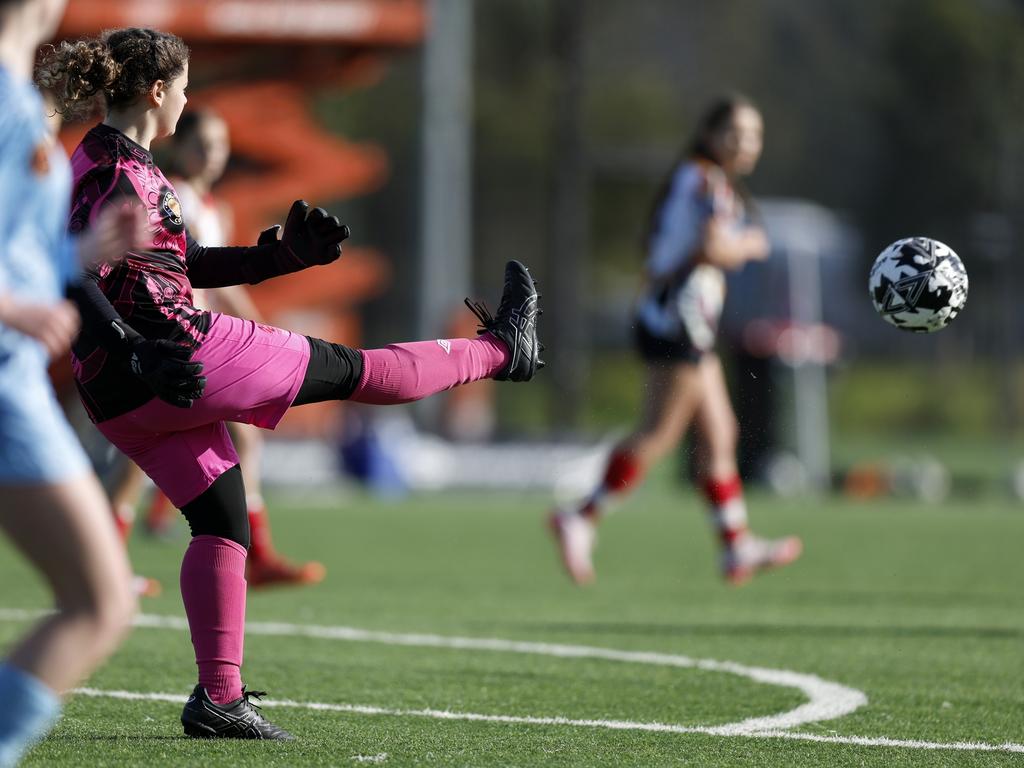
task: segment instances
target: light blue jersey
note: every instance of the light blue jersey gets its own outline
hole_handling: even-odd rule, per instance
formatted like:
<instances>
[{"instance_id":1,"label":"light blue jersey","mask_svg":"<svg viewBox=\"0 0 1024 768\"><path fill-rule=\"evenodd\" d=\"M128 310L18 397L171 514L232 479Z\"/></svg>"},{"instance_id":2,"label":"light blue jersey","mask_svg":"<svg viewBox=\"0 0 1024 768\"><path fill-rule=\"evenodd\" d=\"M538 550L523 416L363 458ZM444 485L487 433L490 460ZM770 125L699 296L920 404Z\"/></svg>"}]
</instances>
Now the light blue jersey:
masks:
<instances>
[{"instance_id":1,"label":"light blue jersey","mask_svg":"<svg viewBox=\"0 0 1024 768\"><path fill-rule=\"evenodd\" d=\"M0 66L0 261L0 293L24 301L53 304L63 296L65 284L77 270L73 246L66 233L70 191L70 169L66 156L48 134L41 98L31 83L21 81ZM48 361L44 347L36 341L0 323L0 483L56 482L84 472L87 464L79 444L62 416L46 373Z\"/></svg>"},{"instance_id":2,"label":"light blue jersey","mask_svg":"<svg viewBox=\"0 0 1024 768\"><path fill-rule=\"evenodd\" d=\"M18 81L0 66L0 148L0 291L25 299L56 302L62 295L71 265L69 240L66 233L70 191L70 166L64 154L50 137L45 121L44 108L38 92L30 84ZM0 325L0 354L9 353L24 343L24 337Z\"/></svg>"}]
</instances>

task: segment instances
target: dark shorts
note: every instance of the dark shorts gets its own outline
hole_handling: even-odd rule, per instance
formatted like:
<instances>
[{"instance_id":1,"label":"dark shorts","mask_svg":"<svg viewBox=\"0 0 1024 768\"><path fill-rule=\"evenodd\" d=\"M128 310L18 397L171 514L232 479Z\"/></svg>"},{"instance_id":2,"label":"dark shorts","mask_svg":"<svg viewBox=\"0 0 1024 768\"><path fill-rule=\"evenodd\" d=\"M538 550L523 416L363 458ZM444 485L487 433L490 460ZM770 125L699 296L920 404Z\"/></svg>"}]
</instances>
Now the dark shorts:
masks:
<instances>
[{"instance_id":1,"label":"dark shorts","mask_svg":"<svg viewBox=\"0 0 1024 768\"><path fill-rule=\"evenodd\" d=\"M634 338L640 357L647 362L658 363L685 363L696 364L700 362L706 351L695 346L687 335L679 339L669 340L653 335L640 320L634 320Z\"/></svg>"}]
</instances>

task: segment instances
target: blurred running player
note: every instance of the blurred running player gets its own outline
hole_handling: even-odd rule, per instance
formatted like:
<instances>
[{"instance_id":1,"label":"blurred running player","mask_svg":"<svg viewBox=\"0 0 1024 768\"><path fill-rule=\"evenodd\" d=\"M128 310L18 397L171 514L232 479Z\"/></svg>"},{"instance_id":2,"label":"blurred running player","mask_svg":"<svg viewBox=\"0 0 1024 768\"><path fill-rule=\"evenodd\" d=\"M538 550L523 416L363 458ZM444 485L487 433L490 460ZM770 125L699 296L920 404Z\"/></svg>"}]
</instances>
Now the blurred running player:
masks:
<instances>
[{"instance_id":1,"label":"blurred running player","mask_svg":"<svg viewBox=\"0 0 1024 768\"><path fill-rule=\"evenodd\" d=\"M189 234L175 190L155 165L149 148L153 141L173 134L186 101L189 50L178 37L145 28L106 31L99 39L59 44L40 64L36 76L53 89L65 114L91 110L96 97L102 98L107 117L87 134L73 156L74 186L71 231L89 230L103 208L128 204L144 207L150 227L146 247L129 251L121 262L90 271L90 303L82 307L84 331L74 350L77 386L89 411L102 433L141 467L186 517L193 535L181 567L181 588L200 678L181 715L186 734L196 737L291 739L290 734L266 720L250 702L241 681L246 585L244 567L250 536L242 474L224 423L231 420L273 429L290 406L336 399L379 405L410 402L482 377L526 382L542 364L536 335L537 293L527 269L517 261L506 264L504 293L494 318L482 305L472 305L483 327L480 337L394 344L382 349L360 350L194 307L191 290L260 281L337 260L349 229L323 211L296 200L283 224L264 231L255 247L201 247ZM177 345L201 380L155 398L121 361L124 347L138 344L141 338Z\"/></svg>"},{"instance_id":2,"label":"blurred running player","mask_svg":"<svg viewBox=\"0 0 1024 768\"><path fill-rule=\"evenodd\" d=\"M224 173L230 153L230 139L226 122L213 111L192 111L182 114L173 137L173 162L177 173L169 177L181 206L183 216L195 241L205 246L220 247L227 244L231 228L230 209L214 197L211 189ZM245 488L250 530L250 545L246 562L246 579L249 587L283 584L314 584L325 578L325 568L318 562L294 564L276 553L262 494L261 459L263 440L260 429L250 424L228 422L228 432L238 455ZM259 311L243 285L193 291L194 305L262 323ZM130 462L113 495L114 507L121 530L127 530L131 527L145 474ZM157 489L146 520L148 529L158 533L165 525L171 506L165 496Z\"/></svg>"},{"instance_id":3,"label":"blurred running player","mask_svg":"<svg viewBox=\"0 0 1024 768\"><path fill-rule=\"evenodd\" d=\"M0 666L0 767L14 766L27 748L51 728L61 709L60 697L93 671L120 643L129 626L134 607L128 563L115 533L106 499L79 444L62 415L47 376L47 362L53 356L65 353L78 326L78 313L63 297L68 278L77 277L76 259L120 255L131 243L131 217L113 209L99 221L88 241L71 244L65 230L70 181L66 156L51 140L40 95L31 85L32 62L39 44L53 34L64 12L64 0L0 0L0 203L0 528L49 583L55 599L55 610L18 640Z\"/></svg>"},{"instance_id":4,"label":"blurred running player","mask_svg":"<svg viewBox=\"0 0 1024 768\"><path fill-rule=\"evenodd\" d=\"M646 367L645 404L639 428L614 448L599 486L577 507L553 512L550 521L567 572L578 585L591 582L595 575L592 560L597 526L612 499L636 487L650 466L677 445L692 423L697 429L696 470L722 545L721 570L727 582L741 585L763 568L788 564L799 556L803 545L797 537L766 541L750 532L736 460L738 429L714 345L725 296L725 272L769 256L769 243L763 230L751 221L752 205L740 179L753 171L762 151L763 125L761 113L744 97L730 97L713 104L703 116L688 152L672 169L653 206L645 242L647 253L644 288L634 318L637 347Z\"/></svg>"}]
</instances>

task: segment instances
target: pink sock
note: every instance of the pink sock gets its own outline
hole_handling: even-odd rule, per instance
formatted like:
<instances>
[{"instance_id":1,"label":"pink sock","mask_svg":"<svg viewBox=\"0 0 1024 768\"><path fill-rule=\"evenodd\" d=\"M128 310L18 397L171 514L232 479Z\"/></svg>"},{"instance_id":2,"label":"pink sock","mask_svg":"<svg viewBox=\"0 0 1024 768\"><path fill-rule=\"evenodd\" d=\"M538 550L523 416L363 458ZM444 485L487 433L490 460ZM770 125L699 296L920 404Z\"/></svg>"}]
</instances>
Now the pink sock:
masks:
<instances>
[{"instance_id":1,"label":"pink sock","mask_svg":"<svg viewBox=\"0 0 1024 768\"><path fill-rule=\"evenodd\" d=\"M414 401L459 385L494 376L499 373L509 364L510 354L506 345L490 333L472 339L461 338L393 344L381 349L361 350L364 366L360 383L348 399L356 402L379 405L398 404Z\"/></svg>"},{"instance_id":2,"label":"pink sock","mask_svg":"<svg viewBox=\"0 0 1024 768\"><path fill-rule=\"evenodd\" d=\"M181 593L191 633L199 674L199 683L205 687L213 703L224 704L242 696L240 669L243 652L246 591L245 571L246 549L232 540L210 535L199 535L191 540L182 563L180 579Z\"/></svg>"}]
</instances>

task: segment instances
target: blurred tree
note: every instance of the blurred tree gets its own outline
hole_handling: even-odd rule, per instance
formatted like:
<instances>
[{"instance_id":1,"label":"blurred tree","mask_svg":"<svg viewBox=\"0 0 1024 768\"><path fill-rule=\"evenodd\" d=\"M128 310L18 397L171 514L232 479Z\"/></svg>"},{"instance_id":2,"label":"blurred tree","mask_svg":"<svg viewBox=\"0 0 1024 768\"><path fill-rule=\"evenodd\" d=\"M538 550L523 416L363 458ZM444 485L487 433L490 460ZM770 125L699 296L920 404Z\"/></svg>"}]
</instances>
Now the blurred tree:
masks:
<instances>
[{"instance_id":1,"label":"blurred tree","mask_svg":"<svg viewBox=\"0 0 1024 768\"><path fill-rule=\"evenodd\" d=\"M729 90L744 91L760 104L766 119L766 152L750 186L757 195L805 197L843 212L865 235L864 266L883 244L911 232L951 240L971 262L972 296L965 316L939 338L884 337L893 354L964 356L970 349L995 354L1021 317L1014 305L1010 321L992 310L992 299L1016 272L1011 260L987 261L980 256L995 250L975 238L977 213L997 213L1012 232L1024 217L1024 1L898 0L881 4L851 0L764 0L755 4L744 0L582 0L587 21L582 62L584 174L591 182L582 196L590 211L586 270L590 277L577 288L595 345L622 346L628 338L628 312L640 265L639 238L655 188L689 138L693 118L711 96ZM546 261L556 134L552 131L560 63L551 54L553 4L545 0L490 0L477 5L474 62L474 292L487 297L500 291L500 265L508 258L523 258L546 283L551 266ZM380 135L398 164L388 189L369 202L365 221L385 239L406 245L415 232L416 115L418 107L416 60L388 75L377 94L345 104L350 120L365 121L367 134L348 124L349 135ZM415 249L402 247L393 250L399 280L386 321L406 317L417 287L402 259ZM539 397L554 379L543 375L533 388L500 388L502 398Z\"/></svg>"},{"instance_id":2,"label":"blurred tree","mask_svg":"<svg viewBox=\"0 0 1024 768\"><path fill-rule=\"evenodd\" d=\"M884 130L883 153L875 170L875 187L864 208L869 225L887 236L913 231L933 232L937 238L950 231L963 231L966 216L1006 207L1011 189L1002 169L1007 159L1007 136L1024 128L1018 92L1024 78L1020 56L1014 53L1024 45L1024 27L1019 14L1010 8L993 8L998 4L964 3L953 0L911 0L893 5L893 20L882 53L891 75L873 103L876 118Z\"/></svg>"}]
</instances>

